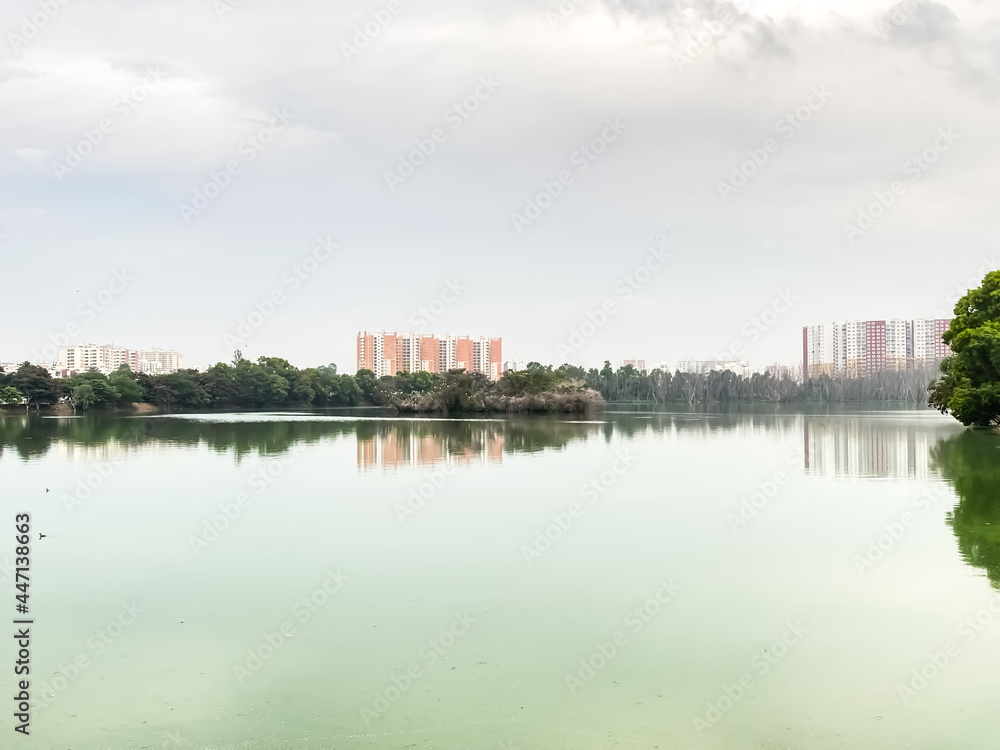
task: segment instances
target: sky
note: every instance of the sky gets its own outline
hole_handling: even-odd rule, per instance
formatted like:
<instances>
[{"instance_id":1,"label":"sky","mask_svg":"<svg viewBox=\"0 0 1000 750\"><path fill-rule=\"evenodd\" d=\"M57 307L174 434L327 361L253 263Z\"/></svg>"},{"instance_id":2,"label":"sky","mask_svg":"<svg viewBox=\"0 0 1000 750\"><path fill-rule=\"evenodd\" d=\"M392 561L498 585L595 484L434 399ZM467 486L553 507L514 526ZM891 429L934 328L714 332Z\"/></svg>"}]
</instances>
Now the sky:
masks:
<instances>
[{"instance_id":1,"label":"sky","mask_svg":"<svg viewBox=\"0 0 1000 750\"><path fill-rule=\"evenodd\" d=\"M1000 5L994 2L754 2L647 0L403 0L335 3L245 0L7 0L0 15L0 270L3 281L0 361L37 360L67 342L176 349L193 368L244 356L280 356L301 367L334 362L343 373L356 370L356 332L375 329L503 337L504 359L596 366L634 356L651 362L735 358L759 365L800 360L802 326L819 322L945 316L961 294L999 264L997 196L1000 192Z\"/></svg>"}]
</instances>

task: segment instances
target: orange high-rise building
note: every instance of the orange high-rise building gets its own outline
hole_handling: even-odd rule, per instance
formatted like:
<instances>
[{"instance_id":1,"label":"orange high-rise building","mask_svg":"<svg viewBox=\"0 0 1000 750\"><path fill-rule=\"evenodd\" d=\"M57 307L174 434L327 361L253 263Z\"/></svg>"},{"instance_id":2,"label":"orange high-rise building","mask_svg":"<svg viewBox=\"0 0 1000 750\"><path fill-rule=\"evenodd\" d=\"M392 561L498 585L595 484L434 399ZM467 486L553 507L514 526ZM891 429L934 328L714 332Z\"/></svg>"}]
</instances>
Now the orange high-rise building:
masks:
<instances>
[{"instance_id":1,"label":"orange high-rise building","mask_svg":"<svg viewBox=\"0 0 1000 750\"><path fill-rule=\"evenodd\" d=\"M503 373L502 360L502 338L485 338L457 337L451 334L443 335L399 334L395 332L379 331L372 333L365 331L357 334L357 368L371 370L378 377L405 372L422 372L442 373L452 369L463 369L471 373L480 373L492 380L499 380Z\"/></svg>"},{"instance_id":2,"label":"orange high-rise building","mask_svg":"<svg viewBox=\"0 0 1000 750\"><path fill-rule=\"evenodd\" d=\"M456 340L455 351L455 362L454 367L458 369L463 369L467 372L474 372L473 361L473 342L469 336L460 337Z\"/></svg>"}]
</instances>

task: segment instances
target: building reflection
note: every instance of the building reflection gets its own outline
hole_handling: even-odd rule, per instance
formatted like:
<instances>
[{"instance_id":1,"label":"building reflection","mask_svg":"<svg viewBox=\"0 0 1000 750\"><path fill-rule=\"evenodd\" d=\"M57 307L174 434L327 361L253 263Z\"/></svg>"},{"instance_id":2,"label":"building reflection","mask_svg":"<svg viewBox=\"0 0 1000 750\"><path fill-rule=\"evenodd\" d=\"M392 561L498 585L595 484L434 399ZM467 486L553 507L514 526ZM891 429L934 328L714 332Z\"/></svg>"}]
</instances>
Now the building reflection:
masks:
<instances>
[{"instance_id":1,"label":"building reflection","mask_svg":"<svg viewBox=\"0 0 1000 750\"><path fill-rule=\"evenodd\" d=\"M876 419L848 416L828 418L803 418L803 441L804 467L807 474L819 476L841 476L923 480L937 475L930 462L930 449L941 437L941 431L930 428L927 421L919 419Z\"/></svg>"},{"instance_id":2,"label":"building reflection","mask_svg":"<svg viewBox=\"0 0 1000 750\"><path fill-rule=\"evenodd\" d=\"M359 429L357 437L357 465L359 470L366 471L375 469L394 470L403 467L433 466L438 464L470 466L502 463L504 450L504 432L502 423L470 422L463 429L441 430L437 428L430 432L425 421L424 425L409 423L380 423L375 426L374 432Z\"/></svg>"}]
</instances>

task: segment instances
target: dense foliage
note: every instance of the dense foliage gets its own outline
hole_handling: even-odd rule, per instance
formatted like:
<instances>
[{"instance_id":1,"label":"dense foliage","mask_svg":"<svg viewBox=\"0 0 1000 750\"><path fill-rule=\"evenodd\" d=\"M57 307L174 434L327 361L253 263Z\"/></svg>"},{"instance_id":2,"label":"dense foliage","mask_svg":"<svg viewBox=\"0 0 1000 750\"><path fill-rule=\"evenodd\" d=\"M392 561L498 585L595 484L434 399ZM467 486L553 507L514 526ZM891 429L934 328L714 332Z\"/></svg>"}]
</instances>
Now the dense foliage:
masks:
<instances>
[{"instance_id":1,"label":"dense foliage","mask_svg":"<svg viewBox=\"0 0 1000 750\"><path fill-rule=\"evenodd\" d=\"M730 402L846 402L885 401L923 403L926 396L927 388L934 375L933 368L881 372L868 377L855 378L823 376L800 383L788 377L777 378L767 373L757 373L744 377L730 371L715 371L698 374L655 370L646 374L628 365L615 370L605 361L604 368L585 371L569 364L559 368L572 378L580 379L585 386L597 390L607 401L635 401L703 403ZM529 363L528 369L547 369L536 363Z\"/></svg>"},{"instance_id":2,"label":"dense foliage","mask_svg":"<svg viewBox=\"0 0 1000 750\"><path fill-rule=\"evenodd\" d=\"M771 403L881 401L921 402L934 373L930 369L883 373L867 378L832 378L825 376L802 383L758 373L746 378L725 370L701 374L637 371L630 365L614 370L607 361L601 371L565 364L558 368L533 362L523 371L506 373L498 383L492 383L483 376L459 371L443 374L416 372L378 378L369 370L359 370L355 376L338 374L335 364L299 370L283 359L264 356L253 362L237 354L231 364L217 363L203 372L188 370L157 376L134 373L124 366L109 376L93 371L54 381L45 369L25 363L14 373L0 373L0 404L19 404L37 408L64 400L76 411L129 406L134 403L148 403L165 410L215 408L272 408L292 405L322 407L370 404L412 411L583 411L600 404L601 400L698 403L763 402Z\"/></svg>"},{"instance_id":3,"label":"dense foliage","mask_svg":"<svg viewBox=\"0 0 1000 750\"><path fill-rule=\"evenodd\" d=\"M254 362L237 355L232 364L219 363L202 372L190 370L155 376L134 373L125 365L108 376L93 370L61 380L53 380L43 368L24 363L15 373L0 373L0 400L7 399L7 403L20 403L26 398L25 406L39 407L64 400L78 412L97 407L127 406L133 403L149 403L166 410L214 407L235 407L256 408L298 404L317 406L347 406L363 403L364 396L355 377L338 374L334 365L299 370L283 359L263 357Z\"/></svg>"},{"instance_id":4,"label":"dense foliage","mask_svg":"<svg viewBox=\"0 0 1000 750\"><path fill-rule=\"evenodd\" d=\"M954 310L955 316L943 339L951 348L954 354L942 362L940 378L932 385L930 404L945 413L950 413L967 426L973 425L983 427L1000 424L1000 271L994 271L987 274L979 288L971 290L959 300Z\"/></svg>"}]
</instances>

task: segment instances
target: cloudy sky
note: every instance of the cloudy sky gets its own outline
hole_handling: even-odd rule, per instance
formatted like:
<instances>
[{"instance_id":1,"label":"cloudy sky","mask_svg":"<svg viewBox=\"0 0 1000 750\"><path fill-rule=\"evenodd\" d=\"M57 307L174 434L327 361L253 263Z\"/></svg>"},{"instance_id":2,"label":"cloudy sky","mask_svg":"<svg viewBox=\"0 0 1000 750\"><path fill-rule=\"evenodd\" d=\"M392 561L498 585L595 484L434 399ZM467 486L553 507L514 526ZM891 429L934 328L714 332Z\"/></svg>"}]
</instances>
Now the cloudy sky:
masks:
<instances>
[{"instance_id":1,"label":"cloudy sky","mask_svg":"<svg viewBox=\"0 0 1000 750\"><path fill-rule=\"evenodd\" d=\"M246 0L7 0L0 16L0 268L4 282L0 361L23 361L59 340L179 349L192 367L230 359L237 343L247 356L280 355L301 366L332 362L353 373L357 330L382 328L504 337L505 358L597 365L635 355L654 362L715 357L731 347L754 365L800 358L802 325L829 320L925 317L946 312L972 277L998 265L1000 7L993 1L728 2L724 0L405 0L337 3Z\"/></svg>"}]
</instances>

